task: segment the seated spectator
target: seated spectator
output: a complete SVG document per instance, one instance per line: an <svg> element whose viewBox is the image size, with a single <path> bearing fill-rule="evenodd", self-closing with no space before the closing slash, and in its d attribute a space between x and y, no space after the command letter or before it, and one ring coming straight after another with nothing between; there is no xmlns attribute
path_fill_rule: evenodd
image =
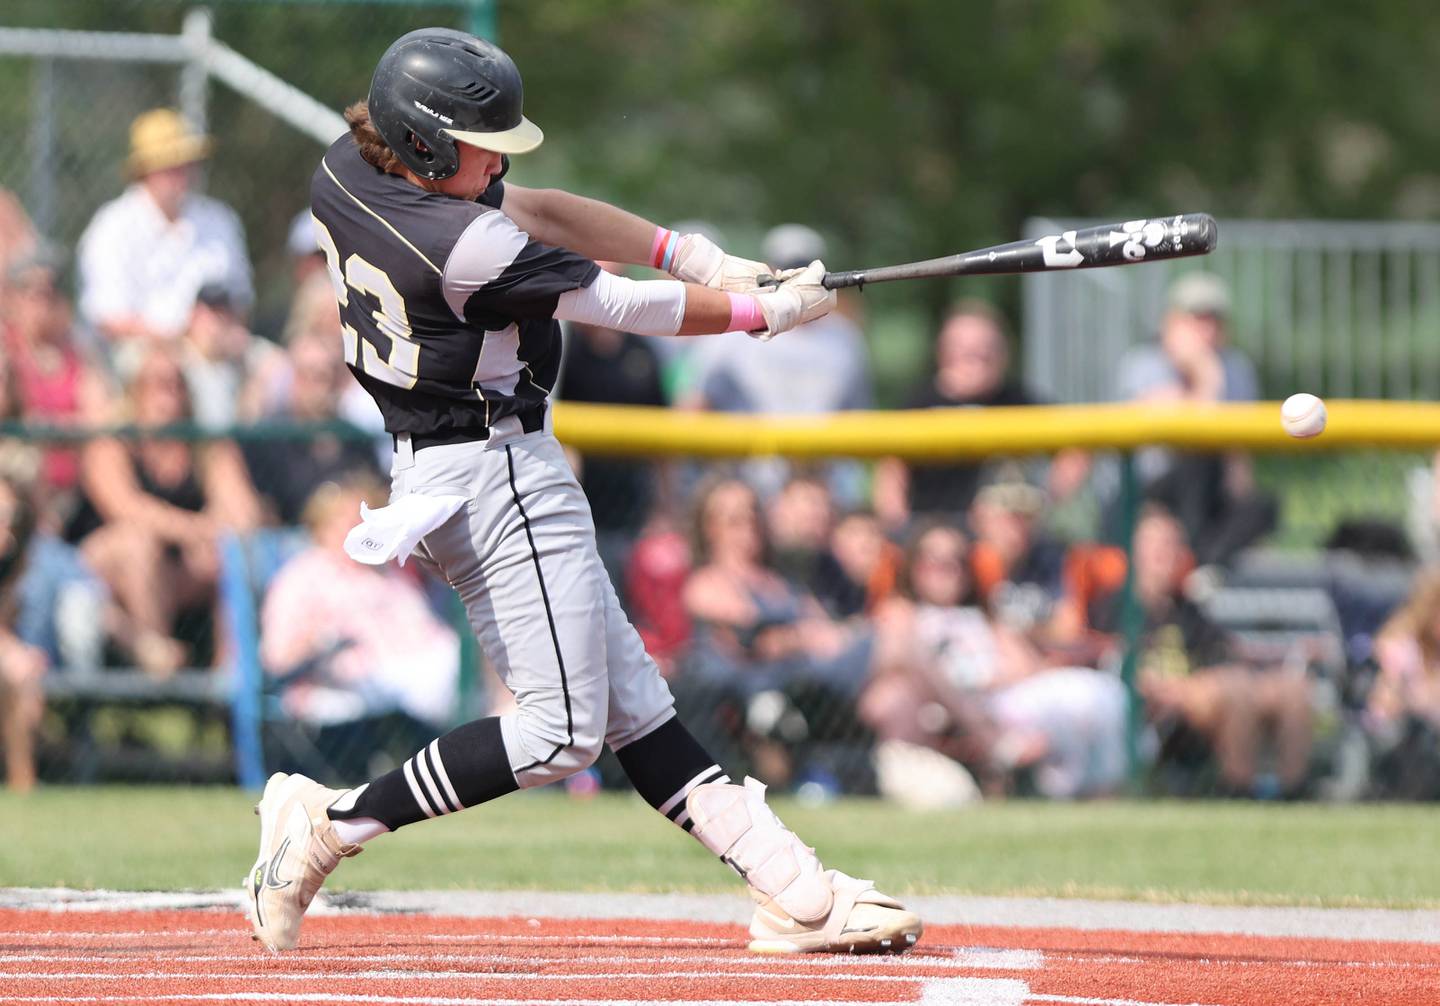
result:
<svg viewBox="0 0 1440 1006"><path fill-rule="evenodd" d="M358 432L343 437L335 432L308 433L303 436L246 442L244 450L250 472L274 520L286 525L298 523L307 500L319 486L357 473L379 477L373 441ZM287 353L290 376L287 398L266 420L299 423L341 423L338 410L343 387L354 383L343 364L336 342L311 333L289 345Z"/></svg>
<svg viewBox="0 0 1440 1006"><path fill-rule="evenodd" d="M1038 792L1053 799L1098 795L1115 791L1126 777L1125 692L1117 677L1086 668L1047 669L1025 638L975 606L965 536L953 525L935 524L920 530L912 539L902 580L903 594L883 604L876 616L877 633L873 677L859 709L880 740L930 747L978 770L992 788L1013 770L1029 767Z"/></svg>
<svg viewBox="0 0 1440 1006"><path fill-rule="evenodd" d="M816 586L817 596L833 616L841 618L873 615L879 606L895 592L903 561L903 551L886 537L875 514L867 510L853 510L838 517L830 537L829 556L833 561L834 573L823 578Z"/></svg>
<svg viewBox="0 0 1440 1006"><path fill-rule="evenodd" d="M970 511L970 525L975 537L970 560L980 602L1013 629L1028 635L1034 642L1043 643L1058 601L1064 593L1065 546L1048 534L1042 525L1047 503L1044 491L1024 481L1019 472L1006 472L978 491Z"/></svg>
<svg viewBox="0 0 1440 1006"><path fill-rule="evenodd" d="M1126 550L1119 546L1086 542L1068 548L1064 561L1062 594L1056 600L1040 641L1049 659L1090 666L1104 666L1105 660L1117 658L1114 636L1097 630L1090 622L1091 615L1102 606L1098 603L1115 595L1123 588L1127 572Z"/></svg>
<svg viewBox="0 0 1440 1006"><path fill-rule="evenodd" d="M196 165L210 155L211 139L195 133L176 110L156 108L137 117L130 128L130 153L125 166L132 183L122 195L98 209L79 242L79 305L83 317L117 347L130 342L170 341L183 332L198 292L209 283L224 287L237 311L247 312L254 297L242 225L233 210L218 201L195 193ZM127 368L139 354L127 350Z"/></svg>
<svg viewBox="0 0 1440 1006"><path fill-rule="evenodd" d="M1213 751L1219 767L1221 791L1234 796L1255 795L1262 743L1273 742L1279 788L1284 795L1299 796L1306 786L1312 740L1310 685L1306 675L1277 668L1258 668L1248 661L1238 644L1208 618L1185 593L1186 578L1196 565L1182 523L1167 511L1153 505L1144 511L1135 530L1133 550L1135 596L1145 618L1138 655L1138 686L1150 718L1167 736L1167 750L1182 751L1185 736L1199 736ZM1088 621L1096 630L1120 634L1122 596L1116 592L1095 601Z"/></svg>
<svg viewBox="0 0 1440 1006"><path fill-rule="evenodd" d="M1383 796L1402 799L1440 799L1440 569L1431 568L1420 574L1407 601L1393 614L1376 636L1373 652L1379 671L1369 695L1366 710L1366 728L1378 748L1377 784Z"/></svg>
<svg viewBox="0 0 1440 1006"><path fill-rule="evenodd" d="M14 631L25 644L41 650L50 666L98 667L103 640L104 587L82 560L78 550L60 536L63 518L78 504L78 488L67 493L45 478L57 470L46 463L54 456L23 437L0 437L0 475L22 498L20 506L30 519L23 574L13 583ZM23 422L23 393L12 368L18 361L0 352L0 422Z"/></svg>
<svg viewBox="0 0 1440 1006"><path fill-rule="evenodd" d="M43 711L42 679L48 668L48 661L44 652L24 641L18 633L18 615L22 602L20 585L26 571L29 546L34 528L33 517L24 494L8 479L0 477L0 754L4 757L7 785L16 792L28 792L35 784L35 736Z"/></svg>
<svg viewBox="0 0 1440 1006"><path fill-rule="evenodd" d="M887 541L872 513L857 509L837 518L830 490L821 477L801 471L792 476L767 509L769 536L772 546L772 562L778 572L813 595L833 618L844 619L869 613L893 587L899 563L898 550Z"/></svg>
<svg viewBox="0 0 1440 1006"><path fill-rule="evenodd" d="M765 515L769 542L771 565L785 578L813 593L818 585L836 571L829 555L829 542L835 520L834 503L830 490L821 477L797 470L768 504Z"/></svg>
<svg viewBox="0 0 1440 1006"><path fill-rule="evenodd" d="M137 440L103 437L87 444L82 455L82 506L72 525L87 561L107 584L117 604L116 639L144 671L166 677L196 656L176 637L181 610L208 613L214 601L219 566L218 539L228 531L247 531L258 525L259 503L237 446L226 439L197 443L143 432L191 419L191 396L173 349L155 345L140 356L119 420L131 422L142 432Z"/></svg>
<svg viewBox="0 0 1440 1006"><path fill-rule="evenodd" d="M1207 403L1253 401L1259 397L1259 381L1252 364L1240 350L1228 344L1230 296L1224 281L1212 274L1203 272L1184 275L1172 286L1158 339L1131 348L1118 363L1117 387L1120 400L1158 403ZM1257 541L1276 526L1276 501L1256 486L1251 458L1243 453L1215 454L1176 453L1156 448L1139 453L1137 461L1147 497L1160 503L1181 519L1200 565L1224 564L1243 548Z"/></svg>
<svg viewBox="0 0 1440 1006"><path fill-rule="evenodd" d="M678 671L678 661L690 639L691 625L682 594L691 571L691 550L686 537L667 517L657 516L645 529L632 548L625 574L627 613L641 637L647 653L655 660L665 678L673 678Z"/></svg>
<svg viewBox="0 0 1440 1006"><path fill-rule="evenodd" d="M69 307L57 289L59 258L43 248L14 260L5 276L3 310L0 314L0 347L10 363L16 384L18 418L34 426L72 426L99 421L108 402L109 390L101 371L82 352L75 337ZM45 450L40 485L50 520L63 520L73 503L79 475L79 450L71 446L52 446Z"/></svg>
<svg viewBox="0 0 1440 1006"><path fill-rule="evenodd" d="M943 319L936 338L933 375L912 390L904 406L909 409L1008 406L1042 404L1043 398L1009 377L1010 354L1004 319L996 309L983 301L967 300L955 304ZM972 460L938 463L906 462L894 457L877 463L872 493L875 509L883 524L893 532L902 530L914 519L937 519L963 523L982 481L984 463ZM1066 450L1056 457L1047 476L1052 494L1058 499L1069 497L1088 475L1088 462L1083 452Z"/></svg>
<svg viewBox="0 0 1440 1006"><path fill-rule="evenodd" d="M409 570L355 563L344 551L344 539L358 519L360 503L383 507L386 496L379 483L365 476L321 484L304 507L304 522L312 544L281 567L266 592L261 612L261 658L267 674L281 683L281 707L293 718L321 729L316 743L342 777L364 775L373 750L395 748L398 762L449 722L456 709L460 659L459 639L452 628L436 616ZM373 731L385 734L374 746L359 742Z"/></svg>
<svg viewBox="0 0 1440 1006"><path fill-rule="evenodd" d="M694 626L693 642L682 681L741 704L749 721L752 757L766 761L758 770L777 785L789 778L789 753L778 745L761 743L775 726L793 742L806 733L805 722L779 713L796 692L822 691L833 701L855 697L867 676L870 635L831 620L812 596L780 575L769 563L767 542L754 490L737 479L721 478L697 493L695 555L697 566L684 586L684 601Z"/></svg>
<svg viewBox="0 0 1440 1006"><path fill-rule="evenodd" d="M261 411L261 389L275 382L283 366L283 353L271 343L252 334L247 327L228 290L219 284L207 284L197 293L182 340L182 360L186 378L195 402L195 422L205 430L227 430L235 425L256 421Z"/></svg>

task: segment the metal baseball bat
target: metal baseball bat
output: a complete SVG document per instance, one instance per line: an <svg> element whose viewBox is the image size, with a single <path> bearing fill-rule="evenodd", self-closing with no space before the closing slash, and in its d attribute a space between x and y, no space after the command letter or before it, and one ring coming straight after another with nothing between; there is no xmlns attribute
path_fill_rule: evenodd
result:
<svg viewBox="0 0 1440 1006"><path fill-rule="evenodd" d="M1106 267L1207 254L1217 246L1218 230L1215 220L1209 214L1195 213L1135 220L1068 231L1036 239L1009 243L930 260L859 270L827 272L822 282L826 288L861 287L868 283L962 275L1006 274ZM778 280L765 276L760 285L774 285Z"/></svg>

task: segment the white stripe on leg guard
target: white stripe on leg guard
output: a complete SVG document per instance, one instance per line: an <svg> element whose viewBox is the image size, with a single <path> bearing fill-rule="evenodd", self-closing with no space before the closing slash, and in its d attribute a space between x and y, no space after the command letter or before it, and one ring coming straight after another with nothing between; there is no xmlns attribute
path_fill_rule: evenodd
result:
<svg viewBox="0 0 1440 1006"><path fill-rule="evenodd" d="M687 798L687 809L694 823L692 833L702 844L738 872L756 890L769 897L794 919L808 924L826 917L833 903L833 890L812 850L783 825L764 801L765 786L749 777L743 786L715 783L696 786Z"/></svg>
<svg viewBox="0 0 1440 1006"><path fill-rule="evenodd" d="M684 801L695 787L706 781L718 775L723 775L722 769L717 765L713 765L698 774L688 782L679 790L657 808L660 814L668 817L678 804Z"/></svg>
<svg viewBox="0 0 1440 1006"><path fill-rule="evenodd" d="M422 791L412 767L412 759L408 759L403 765L403 773L414 799L427 818L434 818L436 815L429 801Z"/></svg>
<svg viewBox="0 0 1440 1006"><path fill-rule="evenodd" d="M438 738L429 745L430 758L433 762L435 771L449 801L449 805L457 810L464 809L464 805L460 801L450 780L439 751Z"/></svg>
<svg viewBox="0 0 1440 1006"><path fill-rule="evenodd" d="M442 798L439 785L433 776L425 759L423 750L410 759L410 763L414 765L416 774L432 804L441 815L451 813L450 805Z"/></svg>

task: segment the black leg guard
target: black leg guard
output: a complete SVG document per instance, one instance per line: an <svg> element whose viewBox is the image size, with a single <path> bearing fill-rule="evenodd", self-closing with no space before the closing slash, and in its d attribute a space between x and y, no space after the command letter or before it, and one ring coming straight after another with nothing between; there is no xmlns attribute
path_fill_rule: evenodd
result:
<svg viewBox="0 0 1440 1006"><path fill-rule="evenodd" d="M688 832L692 826L685 805L685 798L694 787L703 783L730 782L729 778L677 718L672 718L650 733L615 752L631 783L646 802Z"/></svg>
<svg viewBox="0 0 1440 1006"><path fill-rule="evenodd" d="M351 792L329 809L330 819L374 818L393 830L410 823L450 813L488 801L518 789L503 742L498 718L490 717L468 723L436 739L396 769Z"/></svg>

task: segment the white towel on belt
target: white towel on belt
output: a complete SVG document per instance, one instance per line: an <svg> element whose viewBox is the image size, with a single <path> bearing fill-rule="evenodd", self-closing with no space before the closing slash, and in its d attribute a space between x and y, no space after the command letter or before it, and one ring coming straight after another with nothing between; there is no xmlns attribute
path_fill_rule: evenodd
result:
<svg viewBox="0 0 1440 1006"><path fill-rule="evenodd" d="M371 509L362 502L360 507L361 523L350 530L343 545L350 558L365 564L380 565L395 558L402 566L420 540L448 520L468 502L468 497L456 494L432 496L413 494L405 494L385 507Z"/></svg>

